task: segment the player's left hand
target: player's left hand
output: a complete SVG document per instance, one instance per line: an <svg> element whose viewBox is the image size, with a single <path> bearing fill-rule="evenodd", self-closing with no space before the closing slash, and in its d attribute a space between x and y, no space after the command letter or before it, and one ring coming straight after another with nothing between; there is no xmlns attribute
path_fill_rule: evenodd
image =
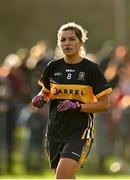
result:
<svg viewBox="0 0 130 180"><path fill-rule="evenodd" d="M71 109L75 110L73 109L80 109L81 107L80 103L76 101L77 102L73 102L69 100L66 100L62 101L57 107L57 111L59 112L61 112Z"/></svg>

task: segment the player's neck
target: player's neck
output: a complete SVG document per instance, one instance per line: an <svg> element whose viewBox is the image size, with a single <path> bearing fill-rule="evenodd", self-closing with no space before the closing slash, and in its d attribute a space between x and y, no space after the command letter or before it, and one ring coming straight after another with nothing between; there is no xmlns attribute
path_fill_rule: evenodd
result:
<svg viewBox="0 0 130 180"><path fill-rule="evenodd" d="M65 62L69 64L74 64L78 63L82 61L83 57L79 56L65 56L64 59Z"/></svg>

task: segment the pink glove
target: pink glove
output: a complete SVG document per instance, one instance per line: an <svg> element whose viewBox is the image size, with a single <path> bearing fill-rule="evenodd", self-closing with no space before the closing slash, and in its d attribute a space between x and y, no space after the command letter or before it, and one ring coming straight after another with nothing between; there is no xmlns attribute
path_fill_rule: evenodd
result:
<svg viewBox="0 0 130 180"><path fill-rule="evenodd" d="M32 100L33 107L34 106L38 108L42 108L43 107L45 103L44 98L42 95L39 95L35 96Z"/></svg>
<svg viewBox="0 0 130 180"><path fill-rule="evenodd" d="M69 100L65 100L61 102L57 107L57 111L61 112L65 111L69 109L80 109L81 107L80 103L78 102L73 102Z"/></svg>

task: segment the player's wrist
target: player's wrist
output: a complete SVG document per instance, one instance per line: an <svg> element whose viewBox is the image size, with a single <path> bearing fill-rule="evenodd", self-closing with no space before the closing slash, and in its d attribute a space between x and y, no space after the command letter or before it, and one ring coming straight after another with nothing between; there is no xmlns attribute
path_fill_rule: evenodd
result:
<svg viewBox="0 0 130 180"><path fill-rule="evenodd" d="M81 110L81 105L78 101L74 102L76 103L76 106L78 110Z"/></svg>
<svg viewBox="0 0 130 180"><path fill-rule="evenodd" d="M43 94L43 93L44 92L40 91L37 96L43 96L44 98Z"/></svg>

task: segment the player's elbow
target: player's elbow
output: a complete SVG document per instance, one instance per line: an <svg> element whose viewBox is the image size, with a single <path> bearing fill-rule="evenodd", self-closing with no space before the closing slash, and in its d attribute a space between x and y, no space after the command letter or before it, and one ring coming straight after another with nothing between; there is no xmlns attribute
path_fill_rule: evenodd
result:
<svg viewBox="0 0 130 180"><path fill-rule="evenodd" d="M104 111L108 111L110 107L110 101L107 101L104 105Z"/></svg>
<svg viewBox="0 0 130 180"><path fill-rule="evenodd" d="M100 97L99 101L101 102L102 106L102 111L108 111L110 107L110 100L108 95L107 94L105 95L101 97Z"/></svg>

